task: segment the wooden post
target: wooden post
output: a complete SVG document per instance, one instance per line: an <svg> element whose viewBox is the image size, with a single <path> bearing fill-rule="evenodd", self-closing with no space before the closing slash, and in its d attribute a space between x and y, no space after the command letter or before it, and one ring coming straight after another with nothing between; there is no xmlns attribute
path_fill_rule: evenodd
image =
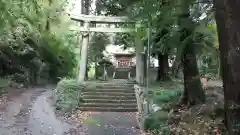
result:
<svg viewBox="0 0 240 135"><path fill-rule="evenodd" d="M86 70L87 58L88 47L89 41L89 33L88 31L84 33L83 34L81 51L80 64L79 76L78 80L79 82L83 82L85 79ZM84 28L89 29L89 22L84 22Z"/></svg>

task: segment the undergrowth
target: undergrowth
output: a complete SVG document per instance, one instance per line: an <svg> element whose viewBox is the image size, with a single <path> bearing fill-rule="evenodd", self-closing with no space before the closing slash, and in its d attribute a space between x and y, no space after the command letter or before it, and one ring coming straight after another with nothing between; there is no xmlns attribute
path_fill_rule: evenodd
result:
<svg viewBox="0 0 240 135"><path fill-rule="evenodd" d="M185 135L190 134L197 134L201 135L205 134L212 135L218 134L215 132L217 131L221 134L226 134L226 130L222 121L224 117L223 101L218 96L213 94L216 89L210 91L206 91L206 101L205 103L192 106L183 106L185 105L179 106L178 104L183 94L183 88L180 83L174 84L174 82L170 83L163 84L156 86L152 89L153 93L153 103L159 107L156 112L153 111L143 118L142 123L145 130L153 135L170 135L181 134Z"/></svg>
<svg viewBox="0 0 240 135"><path fill-rule="evenodd" d="M73 79L63 79L58 83L57 87L54 91L53 97L55 104L57 110L60 110L65 112L74 110L75 108L79 106L79 104L83 101L81 96L81 92L84 88L84 86L83 85L78 83L77 80Z"/></svg>
<svg viewBox="0 0 240 135"><path fill-rule="evenodd" d="M155 86L155 90L152 92L154 93L153 102L158 105L160 109L158 111L154 112L152 112L146 116L145 115L144 122L144 130L145 130L154 134L167 135L171 135L172 133L168 124L169 118L169 113L172 107L178 103L181 98L183 94L183 90L179 86L179 84L175 84L177 85L169 85L167 86L171 86L169 90L166 85L158 87Z"/></svg>
<svg viewBox="0 0 240 135"><path fill-rule="evenodd" d="M7 78L0 78L0 94L4 93L5 91L6 93L6 89L10 86L11 83L11 80Z"/></svg>

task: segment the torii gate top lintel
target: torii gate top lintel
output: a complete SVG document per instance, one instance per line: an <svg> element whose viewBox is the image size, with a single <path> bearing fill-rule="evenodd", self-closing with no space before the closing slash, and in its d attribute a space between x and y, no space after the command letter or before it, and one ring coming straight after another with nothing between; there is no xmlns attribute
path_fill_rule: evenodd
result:
<svg viewBox="0 0 240 135"><path fill-rule="evenodd" d="M79 22L84 22L84 27L78 26L71 26L70 28L71 30L75 30L83 32L101 32L118 33L127 33L135 31L133 30L135 29L123 28L116 28L96 27L89 27L89 23L95 22L96 23L104 23L108 24L115 23L113 24L120 23L135 23L135 21L133 21L129 20L129 18L125 16L95 16L91 15L77 14L69 14L72 21L73 20Z"/></svg>
<svg viewBox="0 0 240 135"><path fill-rule="evenodd" d="M124 16L99 16L87 15L81 14L75 15L77 14L71 14L70 17L72 20L85 22L91 22L106 23L126 23L124 22L132 23L130 22L134 23L134 21L130 21L128 17Z"/></svg>

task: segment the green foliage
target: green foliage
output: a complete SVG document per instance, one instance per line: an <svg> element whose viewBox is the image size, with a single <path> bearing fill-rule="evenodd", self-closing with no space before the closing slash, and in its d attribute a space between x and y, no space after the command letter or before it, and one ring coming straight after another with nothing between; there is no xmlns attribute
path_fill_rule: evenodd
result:
<svg viewBox="0 0 240 135"><path fill-rule="evenodd" d="M68 76L72 76L74 74L73 72L73 68L77 66L77 62L74 50L75 49L73 45L66 43L69 41L63 38L58 38L53 35L45 35L44 38L45 43L48 43L40 47L45 51L43 51L41 52L42 58L47 64L49 67L49 73L50 77L55 78L60 78Z"/></svg>
<svg viewBox="0 0 240 135"><path fill-rule="evenodd" d="M220 63L219 58L217 56L219 55L202 55L199 59L198 64L199 62L199 70L201 75L204 76L212 78L216 78L219 77L219 73Z"/></svg>
<svg viewBox="0 0 240 135"><path fill-rule="evenodd" d="M81 96L81 92L84 88L84 86L78 83L77 80L71 79L62 79L58 84L56 89L54 91L54 96L53 96L55 103L56 108L61 110L64 111L70 111L74 109L79 106L82 101L83 101Z"/></svg>
<svg viewBox="0 0 240 135"><path fill-rule="evenodd" d="M144 117L144 128L145 130L149 130L150 132L166 134L166 135L171 134L171 130L170 132L168 124L169 114L169 108L178 103L183 94L183 92L182 90L172 91L167 90L165 91L160 91L156 93L155 92L154 101L160 108L162 109L155 112L153 112Z"/></svg>
<svg viewBox="0 0 240 135"><path fill-rule="evenodd" d="M29 76L27 72L23 72L25 73L14 73L14 74L10 76L11 80L17 83L24 84L24 85L28 85L30 77L29 79Z"/></svg>
<svg viewBox="0 0 240 135"><path fill-rule="evenodd" d="M6 91L6 87L7 88L10 86L11 82L11 80L7 78L0 78L0 94Z"/></svg>
<svg viewBox="0 0 240 135"><path fill-rule="evenodd" d="M27 39L24 44L10 45L5 47L1 47L0 55L1 65L1 70L0 75L5 76L12 76L12 79L20 83L28 84L29 83L38 83L39 79L51 80L54 81L66 76L71 76L73 73L73 69L77 63L74 51L73 46L68 44L68 40L64 38L57 37L52 34L46 34L41 37L32 37ZM40 41L37 40L40 39Z"/></svg>
<svg viewBox="0 0 240 135"><path fill-rule="evenodd" d="M42 35L40 33L46 29L47 22L51 21L52 26L60 27L58 26L63 22L58 19L63 17L63 9L65 1L61 0L41 0L43 1L34 0L30 1L26 0L17 1L19 0L0 0L1 10L2 15L0 18L1 21L0 26L1 31L0 32L1 36L0 37L0 41L1 45L13 43L23 42L25 37L31 34L38 35Z"/></svg>
<svg viewBox="0 0 240 135"><path fill-rule="evenodd" d="M94 78L96 73L95 72L95 67L91 67L88 72L88 75L89 79L93 79Z"/></svg>
<svg viewBox="0 0 240 135"><path fill-rule="evenodd" d="M144 130L147 131L154 133L168 135L172 135L169 133L171 133L170 129L167 124L168 116L168 112L164 111L158 111L153 113L152 113L146 116L145 117L144 126Z"/></svg>
<svg viewBox="0 0 240 135"><path fill-rule="evenodd" d="M135 3L136 2L138 2L138 0L130 0L132 1L126 0L108 0L102 1L104 0L98 0L96 5L97 7L97 14L110 15L120 16L128 14L129 14L133 13L131 11L131 5Z"/></svg>
<svg viewBox="0 0 240 135"><path fill-rule="evenodd" d="M72 35L66 32L68 27L69 21L66 17L64 7L67 1L61 0L45 0L39 1L35 0L31 1L23 0L19 1L15 0L5 1L7 0L0 0L1 10L2 15L0 18L1 21L0 26L1 30L0 31L0 76L12 76L14 80L23 83L36 83L39 78L42 78L54 80L57 78L71 75L72 69L76 64L76 62L73 50L73 46L76 42Z"/></svg>
<svg viewBox="0 0 240 135"><path fill-rule="evenodd" d="M154 99L156 104L164 106L164 104L170 103L174 104L178 103L179 99L181 98L183 94L183 90L178 90L174 91L164 91L158 92L155 94L155 98Z"/></svg>
<svg viewBox="0 0 240 135"><path fill-rule="evenodd" d="M124 49L126 49L128 47L134 47L135 43L134 45L134 35L133 37L132 33L117 33L114 38L114 42L116 42L113 44L120 45L124 45Z"/></svg>
<svg viewBox="0 0 240 135"><path fill-rule="evenodd" d="M103 52L105 49L105 48L109 43L109 38L107 34L103 33L94 33L94 34L91 39L90 44L89 51L88 55L89 53L88 58L89 62L94 62L92 61L96 62L102 59L103 57Z"/></svg>

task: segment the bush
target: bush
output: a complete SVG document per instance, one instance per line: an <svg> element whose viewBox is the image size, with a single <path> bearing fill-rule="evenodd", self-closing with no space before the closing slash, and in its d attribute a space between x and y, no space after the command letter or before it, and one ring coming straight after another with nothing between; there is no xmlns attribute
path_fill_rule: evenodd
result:
<svg viewBox="0 0 240 135"><path fill-rule="evenodd" d="M10 86L11 82L10 79L4 78L0 78L0 94L6 91L6 88Z"/></svg>
<svg viewBox="0 0 240 135"><path fill-rule="evenodd" d="M167 124L168 116L168 112L164 111L159 111L152 113L146 116L145 116L144 120L144 124L143 126L145 131L148 131L153 133L158 134L170 135L171 133L171 132Z"/></svg>
<svg viewBox="0 0 240 135"><path fill-rule="evenodd" d="M175 91L162 91L155 94L154 100L156 104L161 105L170 104L168 103L174 104L178 103L181 98L183 94L183 90L177 90Z"/></svg>
<svg viewBox="0 0 240 135"><path fill-rule="evenodd" d="M179 101L183 94L183 92L182 90L179 90L175 91L163 91L155 93L154 102L159 105L162 109L157 111L158 112L153 112L143 118L143 124L144 130L145 130L158 134L171 135L171 133L170 129L168 125L169 113L169 108L170 108Z"/></svg>
<svg viewBox="0 0 240 135"><path fill-rule="evenodd" d="M15 44L11 44L1 47L0 54L0 59L1 63L0 64L2 68L0 70L0 76L13 76L13 80L14 80L20 83L26 83L37 84L39 80L50 80L56 82L60 79L57 78L62 78L66 76L72 76L73 70L77 65L76 55L74 51L76 45L69 41L75 40L66 35L62 37L58 37L48 32L40 36L34 36L30 35L24 42L24 44L21 42Z"/></svg>
<svg viewBox="0 0 240 135"><path fill-rule="evenodd" d="M70 111L74 109L79 106L79 104L83 101L81 96L81 92L83 89L84 88L83 85L79 84L76 80L72 79L62 79L58 84L56 89L54 90L53 97L55 103L56 109L64 111Z"/></svg>
<svg viewBox="0 0 240 135"><path fill-rule="evenodd" d="M44 39L43 45L41 47L41 51L40 53L41 57L43 60L48 66L49 76L53 79L62 78L66 76L71 76L76 73L72 72L77 65L77 62L76 55L74 51L75 50L75 46L69 45L66 38L58 38L53 35L46 35L42 38Z"/></svg>

